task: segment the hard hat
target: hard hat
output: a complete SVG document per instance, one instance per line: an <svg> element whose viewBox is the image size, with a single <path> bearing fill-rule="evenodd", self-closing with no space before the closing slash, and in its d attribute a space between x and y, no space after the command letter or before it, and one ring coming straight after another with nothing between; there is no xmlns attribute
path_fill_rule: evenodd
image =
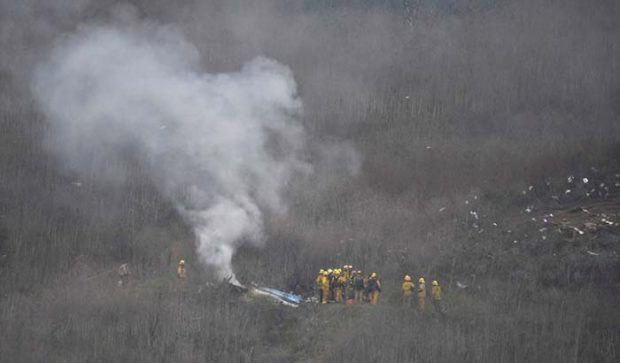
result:
<svg viewBox="0 0 620 363"><path fill-rule="evenodd" d="M433 280L435 281L432 281L432 285L435 286L439 286L439 284L437 280Z"/></svg>
<svg viewBox="0 0 620 363"><path fill-rule="evenodd" d="M185 265L185 260L181 259L179 262L180 265Z"/></svg>
<svg viewBox="0 0 620 363"><path fill-rule="evenodd" d="M339 269L335 269L337 270L334 270L334 275L340 275L340 273L341 273Z"/></svg>
<svg viewBox="0 0 620 363"><path fill-rule="evenodd" d="M424 284L425 282L424 278L422 276L419 280L420 285L421 284Z"/></svg>
<svg viewBox="0 0 620 363"><path fill-rule="evenodd" d="M319 273L322 274L326 271L324 269L320 269Z"/></svg>
<svg viewBox="0 0 620 363"><path fill-rule="evenodd" d="M358 274L362 274L362 271L361 270L357 270L357 272Z"/></svg>
<svg viewBox="0 0 620 363"><path fill-rule="evenodd" d="M329 274L333 272L333 270L332 269L328 269L327 272Z"/></svg>
<svg viewBox="0 0 620 363"><path fill-rule="evenodd" d="M329 272L328 271L324 271L323 270L322 275L327 276L329 275Z"/></svg>
<svg viewBox="0 0 620 363"><path fill-rule="evenodd" d="M411 281L412 278L410 277L412 276L406 275L405 274L404 280L407 281Z"/></svg>
<svg viewBox="0 0 620 363"><path fill-rule="evenodd" d="M377 277L377 273L375 272L374 271L371 275L372 278L376 278Z"/></svg>

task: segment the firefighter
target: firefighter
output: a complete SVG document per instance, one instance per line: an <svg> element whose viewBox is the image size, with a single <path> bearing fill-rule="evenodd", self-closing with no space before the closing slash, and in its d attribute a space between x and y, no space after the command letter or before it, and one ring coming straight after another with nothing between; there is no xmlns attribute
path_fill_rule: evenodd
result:
<svg viewBox="0 0 620 363"><path fill-rule="evenodd" d="M118 271L119 278L118 285L119 287L124 288L128 286L130 272L129 271L128 264L126 263L121 265L120 264Z"/></svg>
<svg viewBox="0 0 620 363"><path fill-rule="evenodd" d="M442 290L437 280L433 280L432 283L431 297L435 312L440 313L438 314L443 314L443 310L441 305L442 291Z"/></svg>
<svg viewBox="0 0 620 363"><path fill-rule="evenodd" d="M426 301L426 293L425 280L422 276L419 280L418 289L417 291L419 307L420 311L425 311Z"/></svg>
<svg viewBox="0 0 620 363"><path fill-rule="evenodd" d="M376 272L374 272L369 276L368 280L368 284L366 290L368 294L370 300L370 304L375 305L378 303L379 297L381 290L381 284Z"/></svg>
<svg viewBox="0 0 620 363"><path fill-rule="evenodd" d="M333 282L334 276L334 271L336 270L331 268L327 270L328 274L328 278L330 286L329 294L327 298L329 301L333 301L334 297L333 296L333 289L331 289L331 286Z"/></svg>
<svg viewBox="0 0 620 363"><path fill-rule="evenodd" d="M348 287L351 276L350 266L348 264L344 264L342 270L341 277L343 277L343 282L344 280L343 287L343 300L345 303L348 298L349 291Z"/></svg>
<svg viewBox="0 0 620 363"><path fill-rule="evenodd" d="M410 275L404 275L404 280L401 287L403 299L403 304L408 307L410 308L413 297L414 288L414 284Z"/></svg>
<svg viewBox="0 0 620 363"><path fill-rule="evenodd" d="M364 278L361 270L357 270L353 278L353 284L352 282L354 293L354 299L356 304L362 304L363 300L364 291L365 289Z"/></svg>
<svg viewBox="0 0 620 363"><path fill-rule="evenodd" d="M335 269L334 272L334 277L332 281L333 298L335 302L340 303L342 302L343 298L343 289L344 287L343 282L343 278L341 274L341 270L339 269Z"/></svg>
<svg viewBox="0 0 620 363"><path fill-rule="evenodd" d="M324 269L320 269L319 273L315 280L315 285L318 293L318 297L319 301L322 301L323 300L322 291L323 293L322 286L322 281L325 270Z"/></svg>
<svg viewBox="0 0 620 363"><path fill-rule="evenodd" d="M321 280L321 284L322 294L321 292L322 298L321 303L323 304L327 304L329 298L330 292L330 283L329 272L324 270L323 275Z"/></svg>
<svg viewBox="0 0 620 363"><path fill-rule="evenodd" d="M345 274L341 272L339 277L337 279L338 285L341 286L342 291L341 294L341 302L346 303L347 297L347 286L349 282L349 280L345 275Z"/></svg>
<svg viewBox="0 0 620 363"><path fill-rule="evenodd" d="M344 265L342 274L346 279L350 279L351 277L351 268L354 266L350 265Z"/></svg>
<svg viewBox="0 0 620 363"><path fill-rule="evenodd" d="M177 271L177 278L183 283L185 283L187 278L187 273L185 264L185 260L181 259L178 264Z"/></svg>

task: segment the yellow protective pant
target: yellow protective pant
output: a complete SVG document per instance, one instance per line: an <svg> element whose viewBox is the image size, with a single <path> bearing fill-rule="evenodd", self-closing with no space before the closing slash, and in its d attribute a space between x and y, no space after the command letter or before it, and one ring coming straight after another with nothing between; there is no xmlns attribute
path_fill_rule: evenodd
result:
<svg viewBox="0 0 620 363"><path fill-rule="evenodd" d="M420 311L425 311L426 303L426 298L424 297L419 297L419 307Z"/></svg>
<svg viewBox="0 0 620 363"><path fill-rule="evenodd" d="M375 305L378 303L379 296L380 294L378 290L374 290L370 292L369 296L370 300L370 304Z"/></svg>
<svg viewBox="0 0 620 363"><path fill-rule="evenodd" d="M328 288L323 287L322 290L322 299L321 303L323 304L327 304L329 297L330 292Z"/></svg>

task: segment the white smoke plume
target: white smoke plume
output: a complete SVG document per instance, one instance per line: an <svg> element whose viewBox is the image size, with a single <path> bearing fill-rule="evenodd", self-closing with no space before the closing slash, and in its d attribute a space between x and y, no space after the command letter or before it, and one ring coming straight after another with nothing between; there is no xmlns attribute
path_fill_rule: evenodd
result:
<svg viewBox="0 0 620 363"><path fill-rule="evenodd" d="M281 195L287 184L298 171L307 172L310 168L300 157L304 149L304 133L300 121L302 106L291 71L287 67L267 58L259 57L247 63L238 72L211 74L200 72L198 50L173 28L150 24L130 27L86 26L55 44L49 58L38 66L33 76L33 93L50 124L49 141L74 170L85 174L96 170L100 179L117 181L126 178L112 165L129 150L134 154L160 191L176 205L179 212L195 231L198 254L203 263L215 268L219 278L230 278L236 283L230 260L238 244L247 242L259 244L264 240L262 211L282 212L286 207Z"/></svg>

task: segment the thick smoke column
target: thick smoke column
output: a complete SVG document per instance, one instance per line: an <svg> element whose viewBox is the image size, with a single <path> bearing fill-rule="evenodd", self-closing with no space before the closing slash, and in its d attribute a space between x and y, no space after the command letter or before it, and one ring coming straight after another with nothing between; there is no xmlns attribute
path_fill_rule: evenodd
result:
<svg viewBox="0 0 620 363"><path fill-rule="evenodd" d="M128 153L138 160L164 195L172 201L196 233L198 254L205 264L215 267L220 278L233 277L231 260L238 243L261 243L263 239L262 210L281 211L285 208L281 195L283 189L297 171L309 170L309 166L300 160L304 136L299 119L301 103L296 94L296 85L288 68L272 60L260 57L252 60L235 73L207 74L199 72L197 50L172 28L143 24L134 28L84 27L56 44L49 59L38 67L33 78L33 92L51 125L49 141L75 171L87 174L96 169L103 180L118 182L127 176L109 168L114 160L123 160Z"/></svg>

